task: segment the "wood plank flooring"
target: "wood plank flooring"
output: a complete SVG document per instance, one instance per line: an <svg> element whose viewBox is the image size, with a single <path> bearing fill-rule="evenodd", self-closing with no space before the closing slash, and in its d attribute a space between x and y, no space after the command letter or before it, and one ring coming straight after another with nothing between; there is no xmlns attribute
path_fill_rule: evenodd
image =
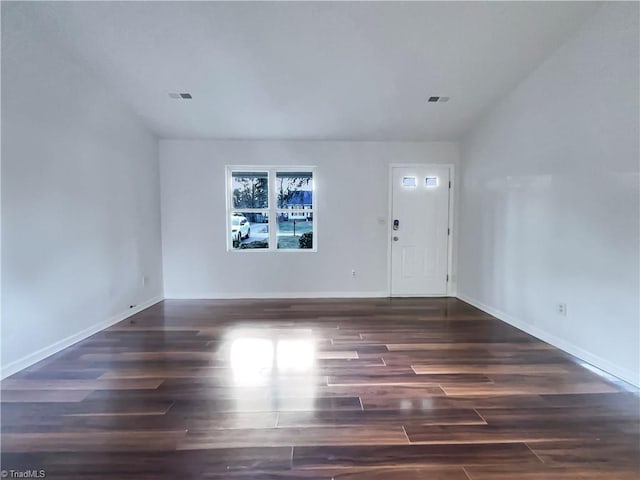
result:
<svg viewBox="0 0 640 480"><path fill-rule="evenodd" d="M583 367L580 361L454 298L308 300L164 301L1 382L1 469L7 471L44 470L48 479L116 479L423 480L637 480L640 476L640 399L638 392L613 377Z"/></svg>

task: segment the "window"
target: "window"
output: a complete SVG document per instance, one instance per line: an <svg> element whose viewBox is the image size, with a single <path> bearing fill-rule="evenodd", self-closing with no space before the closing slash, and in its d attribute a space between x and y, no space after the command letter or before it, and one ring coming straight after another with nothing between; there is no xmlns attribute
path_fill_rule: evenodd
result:
<svg viewBox="0 0 640 480"><path fill-rule="evenodd" d="M403 186L408 187L416 187L417 185L417 178L412 176L407 176L403 177L402 182Z"/></svg>
<svg viewBox="0 0 640 480"><path fill-rule="evenodd" d="M309 167L299 168L270 167L257 169L253 167L227 167L227 228L228 250L259 251L316 251L316 223L314 219L315 205L314 178L314 169Z"/></svg>
<svg viewBox="0 0 640 480"><path fill-rule="evenodd" d="M430 187L434 187L438 186L438 177L431 177L431 176L425 178L425 186Z"/></svg>

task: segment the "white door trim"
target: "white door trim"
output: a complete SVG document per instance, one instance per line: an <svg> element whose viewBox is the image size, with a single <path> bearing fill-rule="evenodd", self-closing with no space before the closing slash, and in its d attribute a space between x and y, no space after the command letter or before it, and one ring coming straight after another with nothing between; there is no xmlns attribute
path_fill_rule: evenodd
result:
<svg viewBox="0 0 640 480"><path fill-rule="evenodd" d="M457 234L453 228L454 222L454 192L456 187L455 176L455 165L451 163L427 163L423 164L409 163L390 163L388 170L388 200L387 239L387 291L389 297L410 296L416 295L392 295L392 252L391 227L393 220L393 169L397 168L414 167L418 166L425 167L436 166L449 168L449 177L451 184L449 191L449 201L448 226L450 234L448 237L448 245L447 272L449 280L447 283L446 296L449 297L455 296L455 292L452 287L453 271L453 248L455 244L454 239ZM442 295L432 295L438 297Z"/></svg>

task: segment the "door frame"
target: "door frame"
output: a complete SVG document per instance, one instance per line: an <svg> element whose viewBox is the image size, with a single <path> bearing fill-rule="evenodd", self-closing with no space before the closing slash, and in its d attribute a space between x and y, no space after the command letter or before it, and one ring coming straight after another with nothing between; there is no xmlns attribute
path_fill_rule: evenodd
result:
<svg viewBox="0 0 640 480"><path fill-rule="evenodd" d="M388 204L387 239L387 292L389 297L440 297L443 295L392 295L392 240L390 230L393 220L393 168L399 168L422 167L448 167L451 186L449 190L449 200L448 223L449 232L447 246L447 273L449 280L447 284L445 296L450 297L455 296L455 289L452 287L453 283L453 248L455 244L454 240L457 233L454 229L454 204L456 183L455 181L455 164L449 163L390 163L388 170Z"/></svg>

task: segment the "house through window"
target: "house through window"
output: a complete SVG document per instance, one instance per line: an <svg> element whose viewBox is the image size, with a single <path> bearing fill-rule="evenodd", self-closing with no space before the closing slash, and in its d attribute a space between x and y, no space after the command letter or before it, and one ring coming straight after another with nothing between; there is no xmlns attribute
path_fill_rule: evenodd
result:
<svg viewBox="0 0 640 480"><path fill-rule="evenodd" d="M261 168L227 167L227 218L228 250L253 250L316 251L315 235L316 225L314 218L315 206L314 177L314 169L307 167L302 169L278 167Z"/></svg>

